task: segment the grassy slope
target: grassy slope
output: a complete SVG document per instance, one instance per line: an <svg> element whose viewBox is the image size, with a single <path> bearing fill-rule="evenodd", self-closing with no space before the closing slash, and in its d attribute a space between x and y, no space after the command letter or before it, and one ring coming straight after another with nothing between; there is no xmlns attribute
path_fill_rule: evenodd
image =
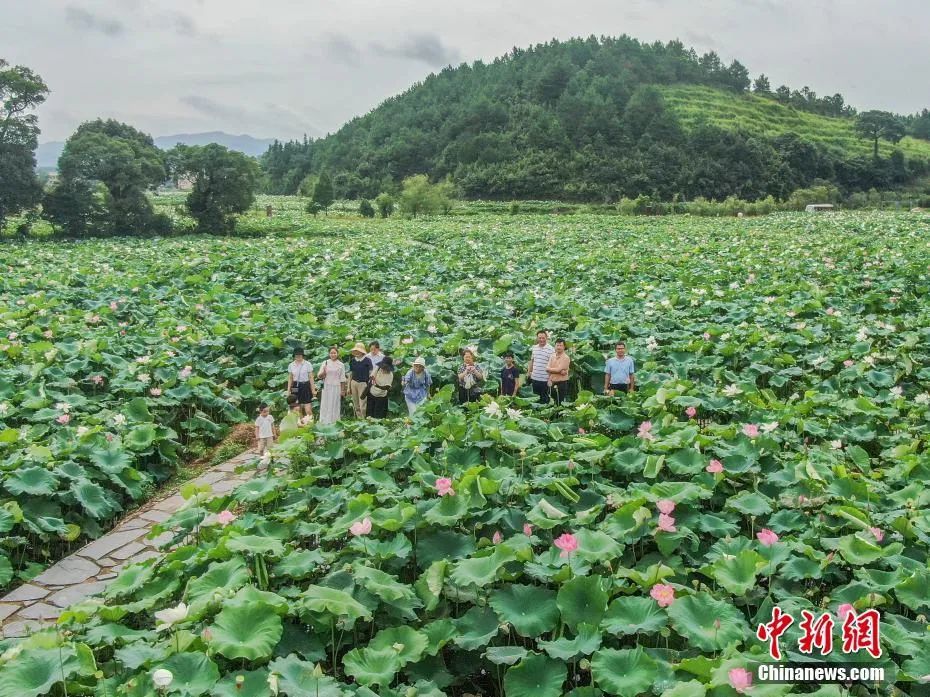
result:
<svg viewBox="0 0 930 697"><path fill-rule="evenodd" d="M774 100L751 94L738 96L726 91L697 85L678 85L660 88L669 106L688 128L704 120L720 126L746 131L775 135L792 131L804 137L847 152L871 153L872 144L856 136L852 119L829 117L801 111L781 104ZM886 142L880 142L880 151L887 156L897 147L909 156L930 157L930 142L906 137L896 147Z"/></svg>

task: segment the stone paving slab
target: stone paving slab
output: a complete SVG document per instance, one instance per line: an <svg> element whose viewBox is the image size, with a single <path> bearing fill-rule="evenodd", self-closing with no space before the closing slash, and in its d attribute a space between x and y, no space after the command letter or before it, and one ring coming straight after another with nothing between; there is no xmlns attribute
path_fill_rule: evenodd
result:
<svg viewBox="0 0 930 697"><path fill-rule="evenodd" d="M161 556L159 546L170 543L173 533L163 533L153 539L148 538L154 525L165 521L186 503L176 490L167 496L150 503L124 520L111 531L45 570L35 578L0 599L0 636L8 638L24 636L56 620L63 609L91 595L100 593L122 568L134 563ZM257 462L257 456L252 451L247 451L199 475L194 481L209 486L214 495L224 495L255 475L256 470L248 466ZM246 470L237 474L236 470L244 465Z"/></svg>

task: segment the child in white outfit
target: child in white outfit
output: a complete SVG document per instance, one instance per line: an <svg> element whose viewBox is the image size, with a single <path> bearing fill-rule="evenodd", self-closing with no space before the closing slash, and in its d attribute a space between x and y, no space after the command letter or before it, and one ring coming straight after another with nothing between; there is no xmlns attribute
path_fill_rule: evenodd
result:
<svg viewBox="0 0 930 697"><path fill-rule="evenodd" d="M265 403L262 403L259 408L259 416L255 419L256 433L256 442L259 455L262 455L270 448L274 441L274 419L270 414L269 406Z"/></svg>

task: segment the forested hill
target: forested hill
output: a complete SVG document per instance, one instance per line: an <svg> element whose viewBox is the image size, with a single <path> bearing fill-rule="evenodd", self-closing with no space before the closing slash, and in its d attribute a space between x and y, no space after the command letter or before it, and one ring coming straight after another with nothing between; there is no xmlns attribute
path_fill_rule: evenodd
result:
<svg viewBox="0 0 930 697"><path fill-rule="evenodd" d="M426 172L434 181L450 176L465 197L501 199L545 198L602 201L645 194L663 199L703 197L721 199L731 195L751 200L771 195L780 199L819 180L830 180L846 191L895 188L929 172L930 146L930 112L902 119L885 114L893 123L876 127L873 140L856 130L857 115L840 94L821 98L808 89L773 88L763 74L754 80L737 60L725 66L714 52L699 56L679 42L647 44L625 37L554 42L514 51L488 64L479 61L436 73L321 140L274 144L262 158L269 192L294 193L306 177L325 171L333 176L337 196L358 197L394 189L403 177Z"/></svg>

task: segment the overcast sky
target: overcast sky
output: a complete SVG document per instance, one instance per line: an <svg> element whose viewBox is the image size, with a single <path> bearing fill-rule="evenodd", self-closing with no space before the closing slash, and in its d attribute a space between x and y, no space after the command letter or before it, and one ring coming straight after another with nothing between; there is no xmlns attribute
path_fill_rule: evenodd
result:
<svg viewBox="0 0 930 697"><path fill-rule="evenodd" d="M627 34L648 41L678 38L700 52L716 50L726 62L738 57L754 76L764 71L774 85L809 86L819 94L841 92L857 109L880 108L909 113L930 106L930 0L458 0L154 0L0 0L0 57L38 70L52 91L40 114L43 141L65 139L80 122L101 116L124 120L156 136L214 130L264 137L288 138L327 133L446 64L493 58L519 46L575 36Z"/></svg>

